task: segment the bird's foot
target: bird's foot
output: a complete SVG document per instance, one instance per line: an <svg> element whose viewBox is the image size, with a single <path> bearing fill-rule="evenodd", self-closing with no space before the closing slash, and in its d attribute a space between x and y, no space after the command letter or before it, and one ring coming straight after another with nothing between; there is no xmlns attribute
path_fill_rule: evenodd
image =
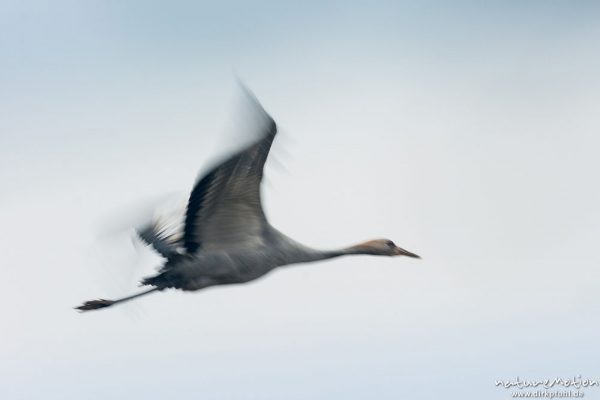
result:
<svg viewBox="0 0 600 400"><path fill-rule="evenodd" d="M95 309L98 309L108 307L114 304L115 302L111 300L102 299L98 299L96 300L86 301L85 303L80 306L74 308L81 311L97 310Z"/></svg>

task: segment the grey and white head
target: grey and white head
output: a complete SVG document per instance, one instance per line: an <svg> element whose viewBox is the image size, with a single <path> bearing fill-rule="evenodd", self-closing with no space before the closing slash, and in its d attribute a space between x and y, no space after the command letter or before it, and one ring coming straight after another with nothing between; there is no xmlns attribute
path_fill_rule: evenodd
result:
<svg viewBox="0 0 600 400"><path fill-rule="evenodd" d="M392 240L386 239L374 239L352 246L349 250L360 254L364 254L388 256L406 256L414 258L421 258L418 255L408 251L396 245Z"/></svg>

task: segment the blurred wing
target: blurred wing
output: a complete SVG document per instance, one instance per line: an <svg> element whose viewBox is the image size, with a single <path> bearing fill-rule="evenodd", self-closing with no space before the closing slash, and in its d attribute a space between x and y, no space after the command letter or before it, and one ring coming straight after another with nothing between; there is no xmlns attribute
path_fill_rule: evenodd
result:
<svg viewBox="0 0 600 400"><path fill-rule="evenodd" d="M162 227L154 223L152 223L137 231L138 236L148 245L152 246L156 251L158 253L165 258L169 259L180 253L179 251L180 239L176 233L169 233L167 227Z"/></svg>
<svg viewBox="0 0 600 400"><path fill-rule="evenodd" d="M183 242L187 253L194 253L200 250L240 247L253 247L263 243L262 230L268 224L261 205L260 186L263 174L263 168L277 131L276 123L262 108L254 98L252 98L260 111L261 129L260 138L212 169L199 180L191 193L186 213Z"/></svg>

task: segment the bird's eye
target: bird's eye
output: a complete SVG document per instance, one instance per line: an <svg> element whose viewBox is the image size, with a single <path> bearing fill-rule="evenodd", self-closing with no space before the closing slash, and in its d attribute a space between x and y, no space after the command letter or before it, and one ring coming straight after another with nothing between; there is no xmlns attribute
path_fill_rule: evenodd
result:
<svg viewBox="0 0 600 400"><path fill-rule="evenodd" d="M387 246L393 248L395 247L395 244L390 240L389 239L386 243Z"/></svg>

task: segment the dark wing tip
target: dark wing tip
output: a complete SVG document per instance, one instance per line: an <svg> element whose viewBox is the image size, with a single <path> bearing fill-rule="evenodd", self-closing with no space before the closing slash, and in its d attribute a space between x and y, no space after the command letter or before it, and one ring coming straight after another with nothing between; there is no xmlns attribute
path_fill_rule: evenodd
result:
<svg viewBox="0 0 600 400"><path fill-rule="evenodd" d="M149 225L143 228L139 228L135 230L137 236L141 239L143 243L149 246L152 245L153 241L155 237L155 228L153 224L149 224Z"/></svg>
<svg viewBox="0 0 600 400"><path fill-rule="evenodd" d="M145 244L152 247L156 252L165 258L169 259L170 258L177 254L177 243L171 241L173 238L174 234L170 234L166 231L170 228L166 226L161 227L155 223L151 223L145 227L136 230L137 235L141 240Z"/></svg>
<svg viewBox="0 0 600 400"><path fill-rule="evenodd" d="M203 205L204 199L210 185L218 169L215 168L204 176L194 187L190 195L186 212L183 243L185 249L188 254L193 254L199 249L201 244L198 242L194 236L195 224L195 218L199 213Z"/></svg>

